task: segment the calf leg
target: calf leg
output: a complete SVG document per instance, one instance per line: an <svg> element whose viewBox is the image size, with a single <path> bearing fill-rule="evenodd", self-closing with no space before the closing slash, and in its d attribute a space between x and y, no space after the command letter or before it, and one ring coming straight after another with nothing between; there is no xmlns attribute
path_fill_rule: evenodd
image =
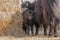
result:
<svg viewBox="0 0 60 40"><path fill-rule="evenodd" d="M31 27L31 32L33 36L34 31L33 33L33 24Z"/></svg>
<svg viewBox="0 0 60 40"><path fill-rule="evenodd" d="M26 34L29 35L30 28L28 24L26 31Z"/></svg>
<svg viewBox="0 0 60 40"><path fill-rule="evenodd" d="M35 35L38 35L39 27L36 27L36 31Z"/></svg>
<svg viewBox="0 0 60 40"><path fill-rule="evenodd" d="M22 27L23 30L26 35L26 31L27 29L25 24L23 24Z"/></svg>
<svg viewBox="0 0 60 40"><path fill-rule="evenodd" d="M35 24L36 30L35 36L36 35L38 35L39 28L39 24Z"/></svg>

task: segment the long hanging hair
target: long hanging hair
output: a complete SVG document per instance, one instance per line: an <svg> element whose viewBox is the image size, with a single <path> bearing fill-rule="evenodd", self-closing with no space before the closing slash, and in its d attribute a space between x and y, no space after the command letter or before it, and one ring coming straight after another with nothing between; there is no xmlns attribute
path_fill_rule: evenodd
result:
<svg viewBox="0 0 60 40"><path fill-rule="evenodd" d="M45 9L48 9L54 7L54 4L58 5L57 4L56 0L44 0L46 1L46 5L44 5L48 7ZM36 8L41 5L41 2L38 2L42 0L37 0L36 3L37 7Z"/></svg>
<svg viewBox="0 0 60 40"><path fill-rule="evenodd" d="M50 6L51 4L53 7L54 3L57 5L56 0L47 0Z"/></svg>
<svg viewBox="0 0 60 40"><path fill-rule="evenodd" d="M56 0L44 0L42 1L45 1L46 4L44 5L45 9L45 13L47 11L49 16L50 16L51 19L53 17L50 15L54 15L54 10L53 12L52 6L53 8L55 3L57 6L57 4ZM43 9L42 5L41 7L41 2L42 0L38 0L36 1L35 10L34 11L39 14L35 14L39 16L37 17L41 16L39 15L42 8ZM44 21L46 17L46 14L42 14L45 16ZM46 18L46 20L47 20L47 19Z"/></svg>

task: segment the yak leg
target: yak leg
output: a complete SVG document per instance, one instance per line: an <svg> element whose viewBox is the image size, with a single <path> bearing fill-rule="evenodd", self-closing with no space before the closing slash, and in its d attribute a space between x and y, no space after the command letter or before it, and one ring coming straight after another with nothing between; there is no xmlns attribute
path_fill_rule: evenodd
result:
<svg viewBox="0 0 60 40"><path fill-rule="evenodd" d="M44 35L47 35L47 25L44 24L43 26L44 30Z"/></svg>
<svg viewBox="0 0 60 40"><path fill-rule="evenodd" d="M54 30L54 37L57 37L57 30L55 25Z"/></svg>
<svg viewBox="0 0 60 40"><path fill-rule="evenodd" d="M53 25L54 33L54 37L58 36L57 35L57 28L56 30L57 23L55 22L57 22L55 17L53 17Z"/></svg>
<svg viewBox="0 0 60 40"><path fill-rule="evenodd" d="M52 36L53 34L53 26L50 22L50 25L49 36Z"/></svg>
<svg viewBox="0 0 60 40"><path fill-rule="evenodd" d="M54 37L57 37L57 28L56 30L57 23L56 22L58 21L53 21L55 22L54 25Z"/></svg>

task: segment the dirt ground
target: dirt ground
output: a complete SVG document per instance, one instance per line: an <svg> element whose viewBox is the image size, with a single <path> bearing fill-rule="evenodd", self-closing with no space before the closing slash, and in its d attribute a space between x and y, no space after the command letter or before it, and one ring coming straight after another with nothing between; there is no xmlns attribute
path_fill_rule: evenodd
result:
<svg viewBox="0 0 60 40"><path fill-rule="evenodd" d="M51 36L51 37L47 35L48 36L44 36L43 33L43 31L41 31L40 30L39 35L35 36L28 35L30 36L24 35L23 37L19 37L11 36L0 36L0 40L60 40L60 30L58 30L58 36L56 37Z"/></svg>
<svg viewBox="0 0 60 40"><path fill-rule="evenodd" d="M6 37L0 37L0 40L60 40L60 37L54 38L56 37L52 37L40 36L32 36L34 37L30 36L27 36L23 38L17 38L9 36L4 36Z"/></svg>

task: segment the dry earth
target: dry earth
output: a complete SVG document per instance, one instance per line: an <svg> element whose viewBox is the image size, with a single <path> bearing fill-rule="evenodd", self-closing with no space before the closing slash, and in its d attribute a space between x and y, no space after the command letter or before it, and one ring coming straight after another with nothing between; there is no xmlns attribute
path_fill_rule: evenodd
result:
<svg viewBox="0 0 60 40"><path fill-rule="evenodd" d="M41 30L39 34L40 35L34 36L28 35L30 36L24 35L23 37L19 36L0 36L0 40L60 40L60 30L58 30L58 37L55 37L51 36L51 37L47 35L48 36L44 36L43 33L43 31Z"/></svg>
<svg viewBox="0 0 60 40"><path fill-rule="evenodd" d="M53 37L43 36L44 35L41 35L37 36L32 36L34 37L30 36L26 36L22 38L9 36L0 37L0 40L60 40L60 39L59 35L57 38Z"/></svg>

